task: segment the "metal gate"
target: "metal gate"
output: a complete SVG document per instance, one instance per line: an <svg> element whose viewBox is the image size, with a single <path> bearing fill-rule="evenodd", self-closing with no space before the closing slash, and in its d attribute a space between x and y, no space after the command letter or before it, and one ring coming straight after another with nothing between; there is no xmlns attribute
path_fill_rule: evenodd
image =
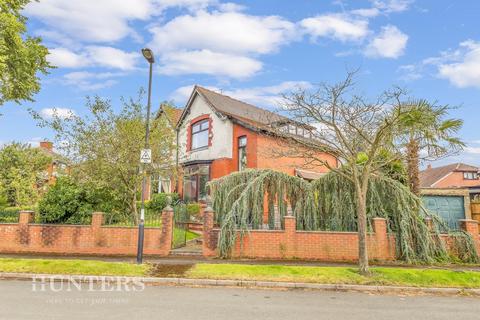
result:
<svg viewBox="0 0 480 320"><path fill-rule="evenodd" d="M458 219L465 219L464 197L460 196L423 196L423 200L424 204L429 211L436 214L442 218L448 225L450 229L459 229Z"/></svg>
<svg viewBox="0 0 480 320"><path fill-rule="evenodd" d="M186 205L182 203L178 203L174 208L174 221L173 225L174 227L172 241L172 248L175 249L183 247L186 245L187 239L189 216Z"/></svg>

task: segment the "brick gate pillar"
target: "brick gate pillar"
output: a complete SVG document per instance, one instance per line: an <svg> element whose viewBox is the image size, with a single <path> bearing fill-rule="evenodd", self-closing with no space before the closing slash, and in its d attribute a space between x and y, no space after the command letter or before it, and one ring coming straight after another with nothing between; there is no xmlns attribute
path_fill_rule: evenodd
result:
<svg viewBox="0 0 480 320"><path fill-rule="evenodd" d="M285 236L285 243L286 249L285 256L288 257L295 257L296 255L296 218L293 216L285 216L284 218Z"/></svg>
<svg viewBox="0 0 480 320"><path fill-rule="evenodd" d="M104 213L102 212L92 212L91 228L93 236L93 247L99 246L103 246L104 244L102 239L101 226L103 225L104 219Z"/></svg>
<svg viewBox="0 0 480 320"><path fill-rule="evenodd" d="M19 212L19 224L29 224L34 222L35 217L35 213L36 212L32 211L23 210Z"/></svg>
<svg viewBox="0 0 480 320"><path fill-rule="evenodd" d="M217 255L216 250L217 244L217 240L213 229L214 227L214 211L209 205L204 212L203 237L202 250L203 256L208 257L212 257Z"/></svg>
<svg viewBox="0 0 480 320"><path fill-rule="evenodd" d="M463 230L471 235L475 243L477 250L478 253L480 253L480 243L479 226L479 222L475 220L466 219L463 219L459 220L461 228Z"/></svg>
<svg viewBox="0 0 480 320"><path fill-rule="evenodd" d="M373 226L375 234L375 242L376 254L375 258L381 260L388 260L392 259L392 253L390 252L390 248L388 239L387 230L387 221L383 218L377 217L373 219ZM394 258L394 253L393 256Z"/></svg>
<svg viewBox="0 0 480 320"><path fill-rule="evenodd" d="M21 245L26 246L30 245L32 240L30 235L29 228L29 224L34 222L35 216L35 215L34 211L29 211L23 210L19 212L18 230L17 237L17 242Z"/></svg>
<svg viewBox="0 0 480 320"><path fill-rule="evenodd" d="M163 209L162 216L161 215L162 223L162 230L160 238L160 248L162 252L161 255L169 255L172 247L173 236L174 226L174 211L171 206L167 206L167 207Z"/></svg>

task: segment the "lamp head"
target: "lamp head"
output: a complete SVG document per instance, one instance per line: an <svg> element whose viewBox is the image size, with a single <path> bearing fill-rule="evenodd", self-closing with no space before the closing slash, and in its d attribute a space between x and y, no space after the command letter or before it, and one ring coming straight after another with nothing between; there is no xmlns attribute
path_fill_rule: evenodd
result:
<svg viewBox="0 0 480 320"><path fill-rule="evenodd" d="M145 59L150 63L154 63L154 58L153 51L151 49L147 48L143 48L142 51L142 53Z"/></svg>

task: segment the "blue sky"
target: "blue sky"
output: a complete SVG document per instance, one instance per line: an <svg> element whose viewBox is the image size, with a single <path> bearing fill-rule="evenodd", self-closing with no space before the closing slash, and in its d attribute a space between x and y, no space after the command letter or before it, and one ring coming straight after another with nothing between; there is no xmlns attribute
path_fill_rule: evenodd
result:
<svg viewBox="0 0 480 320"><path fill-rule="evenodd" d="M468 145L461 155L444 159L438 163L460 161L480 165L480 111L480 42L479 1L410 1L406 0L326 1L303 0L290 1L268 0L226 2L214 0L41 0L28 6L24 12L29 18L29 33L42 36L50 51L49 60L58 67L42 79L42 89L33 103L25 103L21 106L10 103L1 107L0 128L0 143L14 140L34 143L54 136L47 128L38 128L26 109L30 107L47 116L57 107L59 113L84 114L85 96L98 94L118 105L121 96L135 96L141 86L147 86L147 65L139 53L142 47L149 46L154 50L156 58L153 91L154 106L165 100L172 100L181 108L193 84L200 84L263 107L273 107L278 95L297 86L311 87L320 82L334 82L343 78L347 69L362 68L357 80L360 89L367 95L374 95L392 85L399 85L409 89L412 96L460 107L451 114L465 121L461 136Z"/></svg>

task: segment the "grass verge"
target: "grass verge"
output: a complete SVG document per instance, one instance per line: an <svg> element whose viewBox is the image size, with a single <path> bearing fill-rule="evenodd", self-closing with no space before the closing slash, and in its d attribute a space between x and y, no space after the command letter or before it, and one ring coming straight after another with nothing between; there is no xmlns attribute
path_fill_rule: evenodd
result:
<svg viewBox="0 0 480 320"><path fill-rule="evenodd" d="M480 272L442 269L424 269L377 267L371 268L373 274L369 277L361 276L355 267L323 267L267 265L225 264L199 264L177 268L170 267L169 272L155 273L155 269L163 265L153 266L146 264L141 265L119 262L108 262L92 260L34 259L24 259L0 258L0 272L30 273L45 274L133 276L159 276L180 277L204 279L223 279L319 283L326 284L348 284L398 286L423 287L437 287L480 288Z"/></svg>
<svg viewBox="0 0 480 320"><path fill-rule="evenodd" d="M371 268L373 274L368 277L362 276L358 273L356 268L344 267L320 267L298 266L260 265L226 264L197 264L185 273L185 276L191 278L214 279L255 280L268 281L301 282L329 284L350 284L425 287L447 287L480 288L480 272L434 269L388 268Z"/></svg>
<svg viewBox="0 0 480 320"><path fill-rule="evenodd" d="M0 272L30 273L45 274L90 275L133 276L145 276L148 272L150 267L146 264L140 265L118 262L109 262L90 260L66 260L60 259L56 260L52 259L22 259L0 258Z"/></svg>

